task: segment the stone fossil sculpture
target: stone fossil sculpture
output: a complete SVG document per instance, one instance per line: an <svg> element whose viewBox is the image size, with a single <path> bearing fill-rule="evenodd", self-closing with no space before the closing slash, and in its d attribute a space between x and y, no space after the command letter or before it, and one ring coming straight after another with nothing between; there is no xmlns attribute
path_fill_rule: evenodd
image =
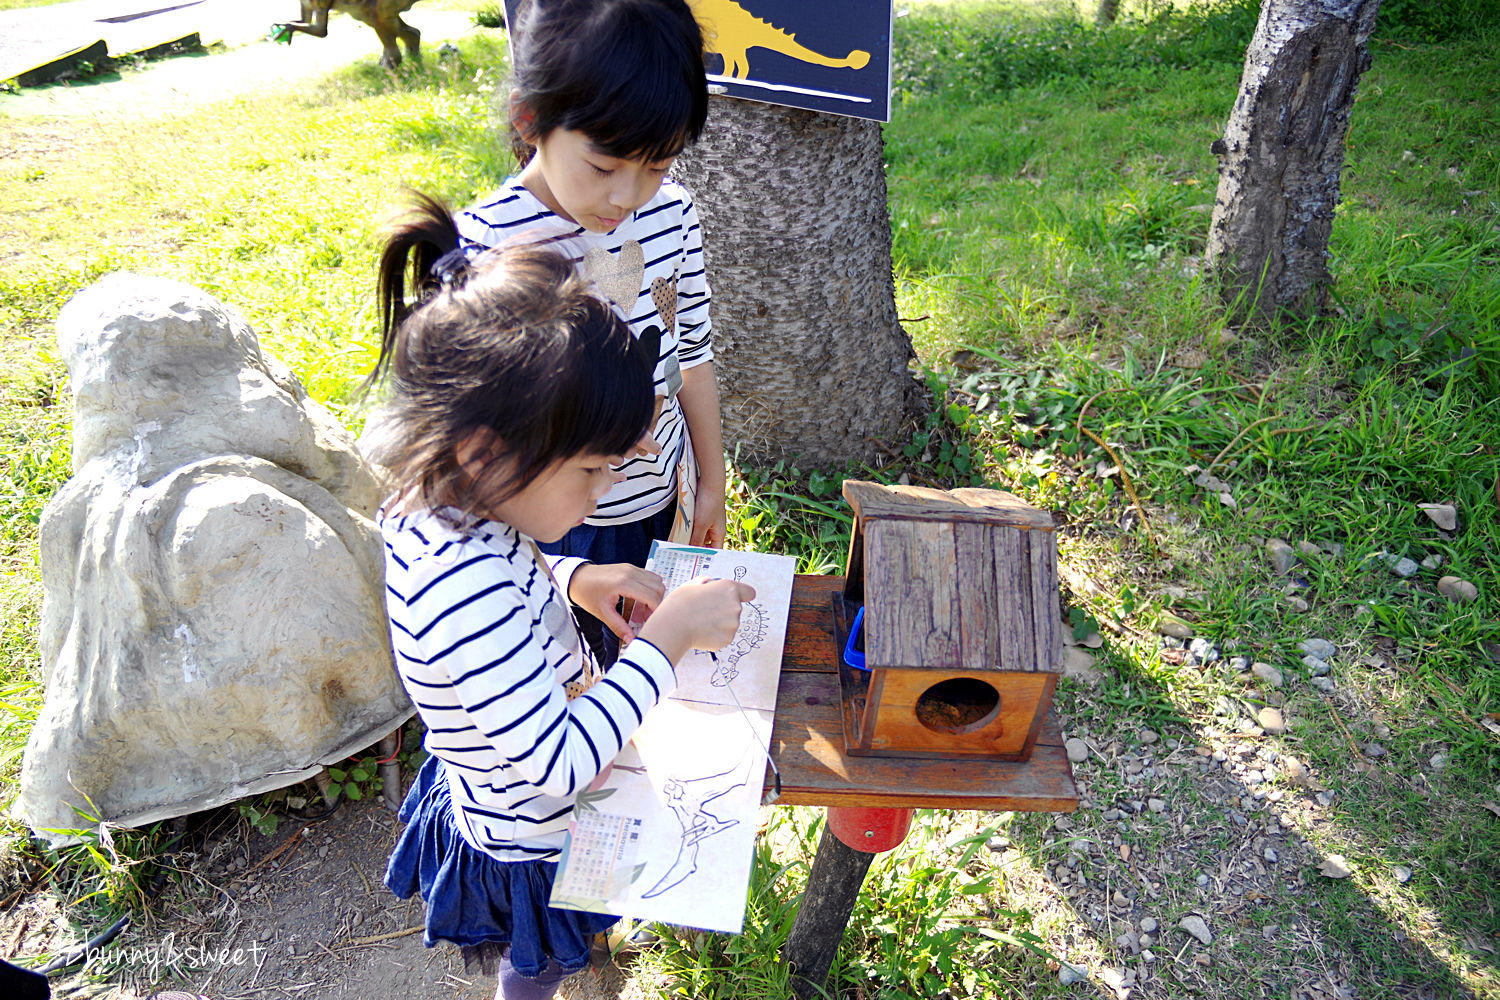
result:
<svg viewBox="0 0 1500 1000"><path fill-rule="evenodd" d="M68 366L74 399L73 476L46 508L40 529L44 597L40 643L47 696L25 751L17 809L37 832L71 830L105 820L130 825L184 814L294 783L390 733L413 712L391 663L383 603L380 541L370 516L379 497L377 481L346 431L279 362L265 355L245 320L196 288L163 279L117 273L84 290L63 307L57 337Z"/></svg>

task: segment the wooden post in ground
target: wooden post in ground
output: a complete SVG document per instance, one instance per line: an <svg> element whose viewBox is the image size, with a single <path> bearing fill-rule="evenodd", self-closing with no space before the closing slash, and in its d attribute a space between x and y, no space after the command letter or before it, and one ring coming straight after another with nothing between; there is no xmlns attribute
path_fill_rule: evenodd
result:
<svg viewBox="0 0 1500 1000"><path fill-rule="evenodd" d="M908 831L914 810L905 808L828 807L826 823L798 912L781 954L792 972L792 990L799 1000L828 996L823 987L874 854L899 846Z"/></svg>

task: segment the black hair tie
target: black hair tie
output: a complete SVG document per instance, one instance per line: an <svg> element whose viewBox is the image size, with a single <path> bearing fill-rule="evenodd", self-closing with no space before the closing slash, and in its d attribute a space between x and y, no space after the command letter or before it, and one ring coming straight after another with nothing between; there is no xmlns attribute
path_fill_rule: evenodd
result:
<svg viewBox="0 0 1500 1000"><path fill-rule="evenodd" d="M430 275L445 287L460 281L466 274L469 268L469 259L463 248L456 248L440 256L430 268Z"/></svg>

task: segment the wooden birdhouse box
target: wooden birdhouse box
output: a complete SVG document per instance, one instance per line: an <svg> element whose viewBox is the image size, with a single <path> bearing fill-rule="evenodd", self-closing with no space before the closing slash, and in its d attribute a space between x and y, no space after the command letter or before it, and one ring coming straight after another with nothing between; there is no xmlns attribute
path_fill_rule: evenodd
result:
<svg viewBox="0 0 1500 1000"><path fill-rule="evenodd" d="M1056 540L1052 518L1008 493L982 489L941 490L847 480L842 490L855 516L846 587L834 600L847 754L861 756L981 758L1012 761L1028 759L1054 691L1062 659Z"/></svg>

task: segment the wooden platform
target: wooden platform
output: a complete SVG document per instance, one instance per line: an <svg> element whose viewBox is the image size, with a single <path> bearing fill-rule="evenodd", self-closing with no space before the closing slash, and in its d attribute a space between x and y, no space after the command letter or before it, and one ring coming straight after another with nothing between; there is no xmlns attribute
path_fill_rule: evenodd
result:
<svg viewBox="0 0 1500 1000"><path fill-rule="evenodd" d="M895 758L850 757L845 754L832 613L832 594L843 589L844 577L799 575L795 582L770 752L781 774L780 804L1070 812L1077 808L1078 796L1056 715L1048 712L1031 759L1025 762L956 761Z"/></svg>

